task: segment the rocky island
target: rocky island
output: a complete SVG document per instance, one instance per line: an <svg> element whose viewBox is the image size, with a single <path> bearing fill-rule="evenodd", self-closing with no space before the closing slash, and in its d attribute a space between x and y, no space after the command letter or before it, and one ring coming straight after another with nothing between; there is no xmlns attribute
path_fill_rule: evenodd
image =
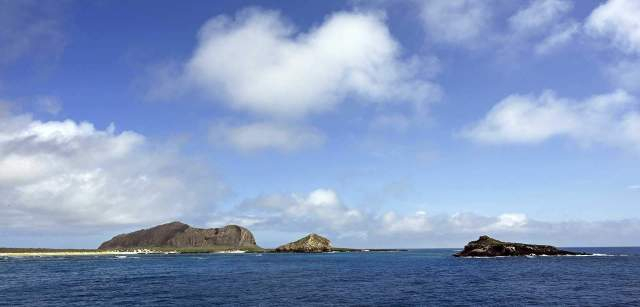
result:
<svg viewBox="0 0 640 307"><path fill-rule="evenodd" d="M196 228L180 222L173 222L118 235L103 243L96 249L61 249L39 248L0 248L0 257L11 256L74 256L115 255L120 258L130 254L170 254L193 253L243 253L247 252L270 253L312 253L335 252L386 252L407 251L400 249L361 249L333 247L330 240L317 234L312 233L294 242L282 245L274 249L264 249L257 245L253 234L246 228L236 225L229 225L219 228Z"/></svg>
<svg viewBox="0 0 640 307"><path fill-rule="evenodd" d="M460 253L453 254L456 257L486 257L509 256L525 256L534 255L538 256L543 255L550 256L573 255L587 255L586 253L572 252L558 249L555 247L547 245L538 245L518 243L505 242L494 239L485 235L479 238L478 240L469 242Z"/></svg>
<svg viewBox="0 0 640 307"><path fill-rule="evenodd" d="M99 250L127 250L145 248L196 249L208 250L241 249L246 250L259 249L252 233L247 229L243 227L235 225L230 225L220 228L205 229L195 228L180 222L173 222L146 229L139 230L131 233L118 235L100 245Z"/></svg>
<svg viewBox="0 0 640 307"><path fill-rule="evenodd" d="M306 253L315 253L328 252L332 251L331 243L329 239L316 234L310 234L296 241L280 246L275 249L275 252L283 252Z"/></svg>

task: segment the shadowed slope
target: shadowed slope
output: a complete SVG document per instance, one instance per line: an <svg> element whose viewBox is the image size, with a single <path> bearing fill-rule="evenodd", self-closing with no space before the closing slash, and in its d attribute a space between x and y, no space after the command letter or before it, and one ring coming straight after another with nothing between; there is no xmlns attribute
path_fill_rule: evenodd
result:
<svg viewBox="0 0 640 307"><path fill-rule="evenodd" d="M229 225L222 228L203 229L199 228L194 228L186 224L179 222L174 222L147 229L139 230L131 233L118 235L100 245L99 249L137 248L160 247L187 248L196 248L219 247L253 248L257 247L255 240L252 234L248 229L235 225Z"/></svg>

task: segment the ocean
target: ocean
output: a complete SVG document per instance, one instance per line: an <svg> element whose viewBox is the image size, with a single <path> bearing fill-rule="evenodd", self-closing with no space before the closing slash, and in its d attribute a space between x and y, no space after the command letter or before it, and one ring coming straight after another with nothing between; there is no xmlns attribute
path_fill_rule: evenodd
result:
<svg viewBox="0 0 640 307"><path fill-rule="evenodd" d="M427 249L402 252L329 253L321 254L242 254L132 255L126 257L98 256L0 258L0 305L7 306L170 306L240 305L260 306L366 305L421 306L445 305L450 306L511 306L534 305L595 306L609 305L640 306L640 248L580 248L579 250L601 254L596 256L485 258L454 258L454 249Z"/></svg>

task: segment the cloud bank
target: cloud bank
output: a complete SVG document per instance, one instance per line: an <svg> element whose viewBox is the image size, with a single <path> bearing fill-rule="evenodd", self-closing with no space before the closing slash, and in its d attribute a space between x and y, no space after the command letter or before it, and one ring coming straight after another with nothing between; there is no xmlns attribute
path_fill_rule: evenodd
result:
<svg viewBox="0 0 640 307"><path fill-rule="evenodd" d="M395 211L369 212L350 207L343 203L338 194L333 189L317 189L305 195L295 194L277 194L265 195L244 201L231 211L222 213L210 221L210 227L233 223L247 226L259 234L263 231L280 231L284 233L298 233L317 232L329 236L337 244L361 247L420 247L447 246L458 247L482 234L488 234L505 240L526 241L564 245L570 244L597 245L627 245L632 243L640 232L640 220L635 219L614 221L575 221L547 222L531 219L526 214L510 212L492 216L481 215L467 212L431 215L425 210L402 214Z"/></svg>
<svg viewBox="0 0 640 307"><path fill-rule="evenodd" d="M0 223L6 229L62 231L82 227L87 233L95 229L116 226L146 225L173 220L192 217L202 210L209 210L223 194L225 187L215 180L215 176L194 161L181 157L178 150L167 144L154 145L142 135L131 131L116 132L113 125L102 131L89 122L76 122L72 120L43 122L35 119L30 114L12 114L6 111L0 114L0 203Z"/></svg>

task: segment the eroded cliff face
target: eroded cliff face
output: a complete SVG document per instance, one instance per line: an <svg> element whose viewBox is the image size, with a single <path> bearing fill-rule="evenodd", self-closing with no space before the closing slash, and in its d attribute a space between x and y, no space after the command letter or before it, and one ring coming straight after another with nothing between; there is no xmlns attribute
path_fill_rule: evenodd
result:
<svg viewBox="0 0 640 307"><path fill-rule="evenodd" d="M311 234L294 242L289 243L276 248L275 252L290 252L307 253L328 252L332 250L330 243L328 239L316 234Z"/></svg>
<svg viewBox="0 0 640 307"><path fill-rule="evenodd" d="M222 228L203 229L199 228L195 228L180 222L174 222L154 227L116 236L100 245L99 249L121 249L159 247L184 248L230 247L237 248L252 248L257 247L254 236L248 229L235 225L229 225Z"/></svg>
<svg viewBox="0 0 640 307"><path fill-rule="evenodd" d="M549 245L540 245L517 243L499 241L488 236L481 236L478 240L469 242L462 251L454 255L457 257L486 257L509 256L547 255L551 256L564 255L582 255L585 253L579 253L561 250Z"/></svg>

